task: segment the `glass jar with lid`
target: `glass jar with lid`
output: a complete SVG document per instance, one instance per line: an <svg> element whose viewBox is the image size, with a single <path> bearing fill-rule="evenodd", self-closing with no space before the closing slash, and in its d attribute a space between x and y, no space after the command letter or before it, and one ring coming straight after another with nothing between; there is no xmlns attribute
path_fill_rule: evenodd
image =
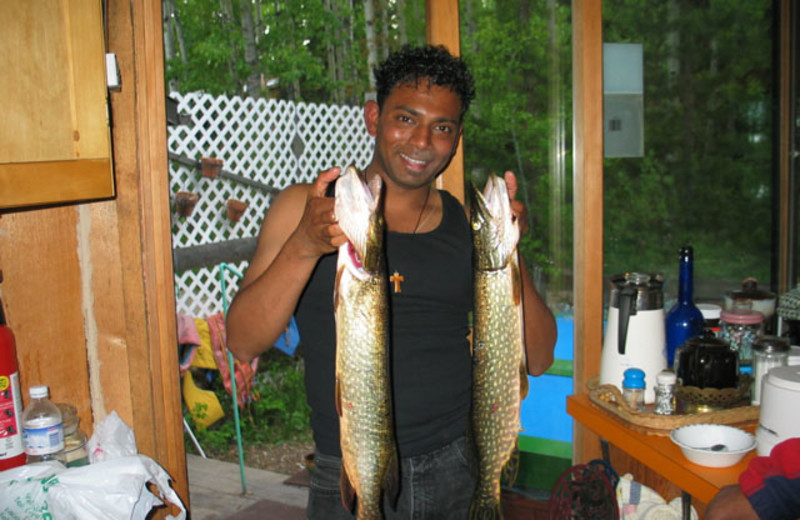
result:
<svg viewBox="0 0 800 520"><path fill-rule="evenodd" d="M64 451L67 467L77 467L89 464L87 448L86 449L87 436L79 427L80 418L78 417L76 407L67 403L58 403L56 404L62 414L65 447Z"/></svg>
<svg viewBox="0 0 800 520"><path fill-rule="evenodd" d="M748 366L752 364L752 345L755 339L764 334L764 316L761 312L750 309L740 308L722 310L721 317L721 326L720 337L728 343L732 349L738 352L740 366Z"/></svg>
<svg viewBox="0 0 800 520"><path fill-rule="evenodd" d="M753 368L754 384L752 390L752 395L751 404L756 405L760 404L761 385L764 378L769 371L773 368L787 365L790 347L790 343L789 338L781 337L771 335L767 335L756 339L753 344Z"/></svg>

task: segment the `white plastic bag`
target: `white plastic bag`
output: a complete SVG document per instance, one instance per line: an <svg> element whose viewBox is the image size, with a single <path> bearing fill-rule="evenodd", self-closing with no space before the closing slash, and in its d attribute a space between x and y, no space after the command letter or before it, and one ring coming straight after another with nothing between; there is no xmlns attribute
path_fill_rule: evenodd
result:
<svg viewBox="0 0 800 520"><path fill-rule="evenodd" d="M153 508L164 503L147 488L147 482L153 483L162 499L176 506L180 511L177 516L166 516L173 520L184 520L186 516L185 508L177 494L169 485L170 478L166 471L152 459L143 455L136 455L71 469L67 469L59 463L45 462L20 467L0 473L0 520L14 519L33 520L53 519L58 520L144 520Z"/></svg>
<svg viewBox="0 0 800 520"><path fill-rule="evenodd" d="M133 456L138 453L134 432L119 416L116 411L112 411L100 424L96 426L93 434L86 444L90 463L102 462L119 458Z"/></svg>

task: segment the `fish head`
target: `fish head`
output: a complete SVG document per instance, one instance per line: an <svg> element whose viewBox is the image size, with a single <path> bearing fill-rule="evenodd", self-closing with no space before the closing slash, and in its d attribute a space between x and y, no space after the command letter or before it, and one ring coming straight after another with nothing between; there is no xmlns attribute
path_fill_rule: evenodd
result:
<svg viewBox="0 0 800 520"><path fill-rule="evenodd" d="M364 278L378 272L383 268L384 252L383 246L385 230L383 211L383 185L380 176L376 175L368 183L364 181L363 174L351 165L338 180L336 186L334 212L340 227L348 240L340 249L340 261L348 265L359 278Z"/></svg>
<svg viewBox="0 0 800 520"><path fill-rule="evenodd" d="M518 222L512 212L506 184L503 179L491 174L482 193L471 183L472 202L470 223L474 247L473 251L476 268L482 270L495 270L504 268L508 263L512 255L516 250L520 235Z"/></svg>

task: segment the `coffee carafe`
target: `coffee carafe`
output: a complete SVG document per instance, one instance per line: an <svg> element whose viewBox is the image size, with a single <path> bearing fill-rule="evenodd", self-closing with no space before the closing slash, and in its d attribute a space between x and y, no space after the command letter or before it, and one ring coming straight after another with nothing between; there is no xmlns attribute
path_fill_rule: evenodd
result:
<svg viewBox="0 0 800 520"><path fill-rule="evenodd" d="M665 315L663 305L663 276L656 274L626 273L610 277L611 287L607 320L601 361L600 384L612 384L621 388L624 371L629 368L639 368L645 372L645 404L654 403L655 397L654 390L657 374L667 368L665 328Z"/></svg>

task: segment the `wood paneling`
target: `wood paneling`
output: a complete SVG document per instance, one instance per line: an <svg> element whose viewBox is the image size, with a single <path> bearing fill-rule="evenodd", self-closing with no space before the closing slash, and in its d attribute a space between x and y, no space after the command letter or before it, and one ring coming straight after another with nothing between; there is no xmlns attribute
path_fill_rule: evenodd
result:
<svg viewBox="0 0 800 520"><path fill-rule="evenodd" d="M75 405L81 418L81 426L89 435L92 430L87 362L86 340L81 299L82 289L77 244L78 215L74 207L66 207L7 215L0 218L0 268L3 272L3 296L8 321L16 337L23 402L28 403L27 388L33 385L44 384L49 385L51 398L54 402L67 402Z"/></svg>
<svg viewBox="0 0 800 520"><path fill-rule="evenodd" d="M0 97L4 104L4 124L0 126L0 208L4 208L110 197L114 195L105 78L105 55L101 3L72 0L33 0L28 2L0 2L0 69Z"/></svg>
<svg viewBox="0 0 800 520"><path fill-rule="evenodd" d="M139 452L157 460L175 480L174 487L188 506L188 486L182 428L171 247L160 0L109 0L106 5L109 50L117 54L122 76L122 91L112 94L114 160L119 192L114 200L4 214L0 219L0 269L4 271L3 297L10 325L17 335L22 388L39 383L49 384L55 400L69 401L77 407L85 431L91 435L94 425L114 410L135 432Z"/></svg>

